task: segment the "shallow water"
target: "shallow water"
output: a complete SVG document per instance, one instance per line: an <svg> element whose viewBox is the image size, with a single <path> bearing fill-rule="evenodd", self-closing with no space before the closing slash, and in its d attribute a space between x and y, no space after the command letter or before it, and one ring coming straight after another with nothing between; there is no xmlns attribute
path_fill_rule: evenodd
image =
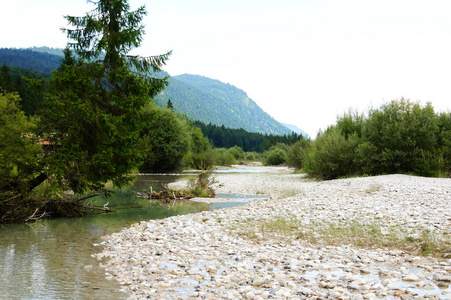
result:
<svg viewBox="0 0 451 300"><path fill-rule="evenodd" d="M271 167L258 167L238 166L234 166L233 168L229 169L219 169L214 171L214 173L259 173L267 172L269 171Z"/></svg>
<svg viewBox="0 0 451 300"><path fill-rule="evenodd" d="M163 206L158 203L134 197L134 191L140 191L151 188L157 192L166 183L185 178L178 175L140 175L134 185L130 190L118 192L112 197L107 199L99 198L92 200L96 205L106 205L118 212L93 217L73 218L65 218L49 220L42 220L32 224L10 224L0 226L0 299L107 299L111 300L127 298L127 295L119 291L121 286L114 280L105 280L105 269L98 267L99 262L92 258L92 254L101 252L101 247L96 247L92 245L101 242L101 236L107 235L143 220L157 219L171 216L245 204L242 202L216 203L210 206L208 204L182 201L170 206Z"/></svg>

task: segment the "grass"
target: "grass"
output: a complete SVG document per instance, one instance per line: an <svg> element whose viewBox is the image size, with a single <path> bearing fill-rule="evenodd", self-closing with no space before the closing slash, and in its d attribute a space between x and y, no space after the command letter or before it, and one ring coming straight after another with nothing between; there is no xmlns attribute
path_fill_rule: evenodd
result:
<svg viewBox="0 0 451 300"><path fill-rule="evenodd" d="M423 228L419 228L417 234L413 235L402 232L396 228L386 228L377 223L365 224L358 220L349 221L344 223L323 222L325 223L313 222L308 224L304 224L294 216L284 217L281 216L268 219L260 220L248 220L243 224L233 229L240 234L256 241L274 238L281 240L299 239L311 244L330 245L336 246L341 245L350 245L361 248L370 249L377 248L402 250L410 254L427 256L444 257L447 253L451 253L451 240L449 236L438 236Z"/></svg>
<svg viewBox="0 0 451 300"><path fill-rule="evenodd" d="M364 191L367 193L373 193L381 190L383 186L379 183L371 183L369 187Z"/></svg>
<svg viewBox="0 0 451 300"><path fill-rule="evenodd" d="M301 192L297 189L286 189L288 190L284 190L283 192L280 196L280 198L284 199L285 198L293 197L299 194Z"/></svg>

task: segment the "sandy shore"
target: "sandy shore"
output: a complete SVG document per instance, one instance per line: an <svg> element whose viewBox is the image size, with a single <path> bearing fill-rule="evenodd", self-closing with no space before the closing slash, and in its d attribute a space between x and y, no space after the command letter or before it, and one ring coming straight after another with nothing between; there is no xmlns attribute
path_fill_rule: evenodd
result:
<svg viewBox="0 0 451 300"><path fill-rule="evenodd" d="M104 251L96 255L106 269L106 278L119 281L131 299L451 299L451 251L446 243L441 259L430 256L415 256L395 247L366 249L365 231L362 240L351 242L329 241L344 229L365 229L369 238L394 239L422 243L427 239L439 244L444 240L449 242L451 234L451 179L441 179L394 175L315 182L294 174L285 168L270 168L268 173L217 174L216 193L233 193L247 195L269 195L267 200L256 199L243 206L143 222L107 237L103 243Z"/></svg>

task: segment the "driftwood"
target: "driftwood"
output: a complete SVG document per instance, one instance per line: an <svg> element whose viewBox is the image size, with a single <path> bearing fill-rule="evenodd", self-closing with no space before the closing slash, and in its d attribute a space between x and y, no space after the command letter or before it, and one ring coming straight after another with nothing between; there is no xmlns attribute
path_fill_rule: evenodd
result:
<svg viewBox="0 0 451 300"><path fill-rule="evenodd" d="M69 217L93 215L98 213L115 212L115 211L106 207L100 207L84 204L77 200L71 201L60 199L61 200L38 201L29 200L27 201L22 201L19 203L15 203L11 205L4 205L0 206L0 223L26 222L35 221L48 217Z"/></svg>
<svg viewBox="0 0 451 300"><path fill-rule="evenodd" d="M165 203L169 203L173 200L188 200L192 198L194 198L193 197L185 192L181 191L163 190L159 192L150 192L146 193L147 198L154 200L163 200Z"/></svg>

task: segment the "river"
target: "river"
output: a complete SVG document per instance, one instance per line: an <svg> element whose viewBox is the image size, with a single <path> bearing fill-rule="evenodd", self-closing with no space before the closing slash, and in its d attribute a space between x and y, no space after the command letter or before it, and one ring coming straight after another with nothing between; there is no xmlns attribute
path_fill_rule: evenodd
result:
<svg viewBox="0 0 451 300"><path fill-rule="evenodd" d="M182 201L168 207L147 200L134 197L132 191L140 191L151 188L155 191L161 189L163 184L183 179L181 175L139 175L132 188L118 192L111 198L94 200L95 204L106 205L118 212L89 217L42 220L29 224L14 224L0 225L0 299L39 299L124 299L128 296L120 291L120 286L113 280L105 280L105 270L99 267L99 262L90 256L103 250L93 245L101 242L101 237L109 234L143 220L156 219L177 215L219 208L222 204L208 205L209 204ZM224 206L232 206L242 204L238 202L224 204Z"/></svg>

